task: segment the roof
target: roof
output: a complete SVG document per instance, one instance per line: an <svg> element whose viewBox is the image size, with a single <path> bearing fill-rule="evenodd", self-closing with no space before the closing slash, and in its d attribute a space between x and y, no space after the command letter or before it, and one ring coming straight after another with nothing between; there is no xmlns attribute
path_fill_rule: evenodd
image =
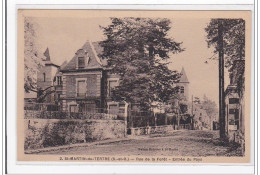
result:
<svg viewBox="0 0 260 175"><path fill-rule="evenodd" d="M44 61L45 65L47 65L54 66L58 68L59 66L51 61L50 59L50 55L48 47L47 48L44 53L45 58L46 57Z"/></svg>
<svg viewBox="0 0 260 175"><path fill-rule="evenodd" d="M104 65L103 64L98 55L101 53L103 49L99 46L98 42L93 43L89 41L87 41L75 54L71 60L65 65L62 66L60 70L63 71L69 71L78 70L76 66L78 57L83 57L86 59L88 59L88 62L84 69L80 69L83 70L90 69L103 68Z"/></svg>
<svg viewBox="0 0 260 175"><path fill-rule="evenodd" d="M182 66L181 74L180 72L181 76L179 82L180 83L189 83L186 73L183 67Z"/></svg>
<svg viewBox="0 0 260 175"><path fill-rule="evenodd" d="M46 56L46 61L50 61L50 56L48 46L45 52L44 53L45 58Z"/></svg>
<svg viewBox="0 0 260 175"><path fill-rule="evenodd" d="M61 70L67 63L67 61L64 61L59 68L59 70L58 68L55 74L55 78L57 76L61 76L63 74L60 72L60 68Z"/></svg>

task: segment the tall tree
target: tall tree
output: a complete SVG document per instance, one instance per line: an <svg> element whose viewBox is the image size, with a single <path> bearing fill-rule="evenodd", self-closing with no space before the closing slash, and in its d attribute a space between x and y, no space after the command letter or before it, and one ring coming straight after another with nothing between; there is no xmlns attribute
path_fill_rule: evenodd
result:
<svg viewBox="0 0 260 175"><path fill-rule="evenodd" d="M209 47L213 46L215 54L219 51L218 36L218 26L221 21L223 27L222 31L223 35L223 48L225 59L225 65L227 68L231 68L235 60L244 60L245 58L245 20L241 19L211 19L210 23L209 23L205 29L205 30L207 34L207 42Z"/></svg>
<svg viewBox="0 0 260 175"><path fill-rule="evenodd" d="M217 53L219 49L218 38L218 24L221 22L223 26L223 50L224 54L225 66L231 74L232 72L234 77L240 77L236 79L236 83L238 87L238 91L240 95L243 95L244 87L244 71L245 63L244 65L245 55L245 20L241 19L212 19L208 25L205 29L207 33L207 37L208 47L212 46L215 48L213 52ZM236 64L238 65L233 65Z"/></svg>
<svg viewBox="0 0 260 175"><path fill-rule="evenodd" d="M214 52L219 54L219 112L220 134L220 138L226 139L226 126L225 112L224 77L224 64L226 68L228 68L229 72L238 72L233 69L234 63L238 60L245 60L245 21L242 19L212 19L208 25L205 29L207 33L207 42L209 47L212 46L214 47ZM242 79L244 76L244 72L240 72ZM240 88L241 91L244 88Z"/></svg>
<svg viewBox="0 0 260 175"><path fill-rule="evenodd" d="M33 20L32 18L26 17L25 16L24 23L24 88L26 92L33 90L35 91L37 88L36 84L37 76L37 72L42 65L43 67L43 60L44 56L43 55L40 51L40 46L38 42L37 41L37 25Z"/></svg>
<svg viewBox="0 0 260 175"><path fill-rule="evenodd" d="M45 102L45 98L50 94L55 92L53 88L53 86L48 87L44 89L37 87L37 73L42 66L44 66L44 61L46 58L44 55L40 50L40 45L38 41L38 33L37 35L38 24L32 20L34 19L33 18L25 17L24 22L24 88L25 92L29 92L32 91L37 93L37 97L36 101L40 103Z"/></svg>
<svg viewBox="0 0 260 175"><path fill-rule="evenodd" d="M115 98L124 97L125 100L132 103L139 103L142 107L147 109L153 101L167 101L172 93L176 93L176 88L173 87L178 80L179 74L175 71L169 69L167 58L169 58L169 52L174 54L183 51L181 47L181 43L176 42L171 38L167 34L170 29L170 20L166 19L134 18L111 18L112 23L106 27L102 27L106 39L100 45L105 49L101 57L108 59L108 67L110 67L112 72L120 75L120 82L119 86L115 88L114 93Z"/></svg>

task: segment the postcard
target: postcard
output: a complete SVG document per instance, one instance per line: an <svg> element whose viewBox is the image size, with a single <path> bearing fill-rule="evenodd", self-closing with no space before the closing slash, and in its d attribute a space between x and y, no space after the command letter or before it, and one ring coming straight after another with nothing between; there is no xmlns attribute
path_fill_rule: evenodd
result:
<svg viewBox="0 0 260 175"><path fill-rule="evenodd" d="M251 11L226 11L122 10L64 10L18 9L17 32L18 39L17 52L18 72L17 87L17 141L18 161L96 162L123 163L245 163L250 163L250 127L251 113L250 108L251 70L251 48L252 36Z"/></svg>

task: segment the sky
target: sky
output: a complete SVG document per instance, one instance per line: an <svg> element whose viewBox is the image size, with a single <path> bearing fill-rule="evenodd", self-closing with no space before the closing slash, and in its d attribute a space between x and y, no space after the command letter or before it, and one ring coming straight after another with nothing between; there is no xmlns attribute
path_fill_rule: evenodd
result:
<svg viewBox="0 0 260 175"><path fill-rule="evenodd" d="M190 84L189 90L189 94L202 99L205 94L210 99L215 101L218 106L218 60L207 59L213 56L213 48L208 48L205 40L206 38L206 33L204 29L211 20L206 18L198 19L171 18L171 25L172 27L167 36L174 38L175 41L179 42L183 42L182 47L186 49L184 52L172 55L170 55L170 60L169 68L173 70L181 71L182 66L184 68ZM38 17L33 19L37 24L37 39L40 44L43 53L48 46L51 59L56 64L61 65L65 60L69 61L74 55L77 50L82 47L87 40L92 41L99 41L105 39L99 26L106 26L111 23L109 18L50 18ZM226 72L225 84L227 85L228 80Z"/></svg>

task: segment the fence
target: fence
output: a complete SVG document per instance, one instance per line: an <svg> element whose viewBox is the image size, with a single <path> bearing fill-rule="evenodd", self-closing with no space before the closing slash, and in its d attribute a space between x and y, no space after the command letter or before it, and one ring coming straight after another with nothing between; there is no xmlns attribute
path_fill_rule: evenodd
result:
<svg viewBox="0 0 260 175"><path fill-rule="evenodd" d="M83 112L77 111L78 112L59 111L59 106L54 104L45 104L31 103L27 103L24 108L24 117L27 119L33 118L46 119L88 119L103 120L101 119L108 120L125 120L125 115L124 111L118 109L112 110L114 109L98 108L89 108L84 110L87 110ZM127 128L134 128L141 127L154 126L173 125L173 126L177 125L177 116L174 114L159 113L155 114L154 112L150 111L146 111L128 110L127 117ZM183 124L181 119L179 128L184 129L189 129L192 127L189 125L184 125L189 123L184 122Z"/></svg>
<svg viewBox="0 0 260 175"><path fill-rule="evenodd" d="M169 125L173 125L177 123L176 118L176 116L172 115L168 115L164 113L158 113L156 114L151 111L148 112L144 111L130 111L128 112L127 125L128 123L127 127L130 128L142 127L151 126L156 126Z"/></svg>
<svg viewBox="0 0 260 175"><path fill-rule="evenodd" d="M50 103L25 103L24 106L24 110L40 111L59 111L60 107L59 105Z"/></svg>
<svg viewBox="0 0 260 175"><path fill-rule="evenodd" d="M98 120L102 119L107 120L125 120L123 114L119 112L121 111L102 108L92 108L89 110L82 112L77 112L59 111L60 107L58 105L52 104L48 104L40 103L42 104L34 103L26 103L24 107L24 118L28 119L32 118L47 119L93 119Z"/></svg>
<svg viewBox="0 0 260 175"><path fill-rule="evenodd" d="M72 112L54 111L39 111L25 110L24 113L25 118L27 119L31 118L48 119L83 119L81 120L88 119L93 119L98 120L102 119L107 120L123 120L119 116L114 114L98 113L94 113L76 112Z"/></svg>

